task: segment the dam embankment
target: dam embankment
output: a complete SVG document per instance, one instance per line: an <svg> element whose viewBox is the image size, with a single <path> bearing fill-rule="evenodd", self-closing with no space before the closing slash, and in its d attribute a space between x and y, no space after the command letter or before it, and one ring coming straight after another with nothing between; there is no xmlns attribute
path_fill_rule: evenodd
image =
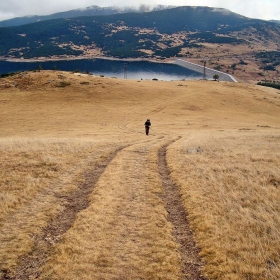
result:
<svg viewBox="0 0 280 280"><path fill-rule="evenodd" d="M213 69L206 67L205 68L205 75L213 77L215 74L219 75L219 80L221 81L234 82L238 82L233 76L223 72ZM194 71L204 74L204 66L183 60L184 59L176 59L175 62L176 64Z"/></svg>

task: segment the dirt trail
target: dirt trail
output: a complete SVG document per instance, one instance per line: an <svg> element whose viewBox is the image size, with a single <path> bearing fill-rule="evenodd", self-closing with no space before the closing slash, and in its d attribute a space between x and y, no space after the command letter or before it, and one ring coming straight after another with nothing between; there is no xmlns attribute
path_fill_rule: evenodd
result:
<svg viewBox="0 0 280 280"><path fill-rule="evenodd" d="M51 275L56 275L57 279L69 279L81 270L86 271L88 279L139 279L164 279L175 280L182 279L180 268L180 258L177 245L172 235L172 226L167 220L163 201L159 196L162 191L161 182L158 174L157 163L157 151L163 144L165 140L152 137L146 140L132 145L120 151L116 157L108 166L98 181L91 197L92 203L77 219L74 226L68 231L63 244L57 247L57 253L51 262L57 264L54 268L49 264L43 269ZM70 259L65 263L63 256L65 250L73 252ZM80 231L84 225L83 232Z"/></svg>
<svg viewBox="0 0 280 280"><path fill-rule="evenodd" d="M165 206L168 213L168 220L172 223L173 227L173 233L176 240L180 245L180 253L182 261L182 271L185 278L183 279L194 280L204 280L208 279L201 274L202 263L199 257L199 250L196 246L193 236L193 232L190 228L189 223L187 218L187 214L183 206L182 199L179 190L178 186L173 182L169 175L170 173L167 165L166 158L166 151L169 145L176 141L175 140L166 144L159 149L158 154L158 167L160 175L162 180L162 184L164 191L162 198L165 203Z"/></svg>
<svg viewBox="0 0 280 280"><path fill-rule="evenodd" d="M59 279L71 279L76 272L86 267L87 279L172 279L205 280L200 271L202 265L193 238L182 203L178 188L170 178L165 156L167 147L176 140L169 140L164 137L156 137L117 150L110 156L85 175L84 181L76 192L64 198L68 203L64 211L44 229L43 234L35 237L34 244L34 249L30 255L21 257L22 263L12 272L6 271L3 279L16 280L34 279L42 277L41 268L45 271L51 271L55 262L56 266L52 272ZM73 252L67 262L68 267L65 266L64 259L60 255L60 245L63 236L63 248L73 248ZM79 236L82 225L88 225L83 232L83 237L75 240L75 236ZM84 253L75 255L75 245ZM57 253L53 255L54 244ZM77 216L82 211L83 215Z"/></svg>
<svg viewBox="0 0 280 280"><path fill-rule="evenodd" d="M41 234L34 237L34 250L28 255L21 256L21 262L12 272L8 271L4 271L4 279L14 280L18 279L22 280L27 279L35 279L40 276L40 272L39 268L43 266L51 252L53 245L59 242L62 236L71 226L75 220L78 213L89 206L89 196L99 178L107 166L122 148L119 148L112 153L111 153L109 157L103 160L103 161L96 165L94 169L84 175L84 181L74 193L68 194L63 194L62 198L66 201L65 209L45 228Z"/></svg>

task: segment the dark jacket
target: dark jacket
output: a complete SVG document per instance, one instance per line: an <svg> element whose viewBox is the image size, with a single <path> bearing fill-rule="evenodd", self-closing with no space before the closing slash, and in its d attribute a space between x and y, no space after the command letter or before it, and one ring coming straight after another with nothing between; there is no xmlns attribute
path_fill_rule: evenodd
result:
<svg viewBox="0 0 280 280"><path fill-rule="evenodd" d="M150 127L151 126L151 122L148 120L147 120L144 125L147 127Z"/></svg>

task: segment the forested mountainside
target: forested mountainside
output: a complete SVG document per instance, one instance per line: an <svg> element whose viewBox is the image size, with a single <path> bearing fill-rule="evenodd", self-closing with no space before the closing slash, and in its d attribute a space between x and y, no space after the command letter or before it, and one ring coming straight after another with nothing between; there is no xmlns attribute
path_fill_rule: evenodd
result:
<svg viewBox="0 0 280 280"><path fill-rule="evenodd" d="M11 59L16 58L27 59L42 58L46 59L61 58L86 57L90 58L98 56L103 56L117 58L133 58L162 59L180 57L199 60L204 59L210 60L209 64L213 68L233 74L239 69L240 74L246 70L242 68L249 63L251 68L247 71L250 76L271 77L264 71L275 71L273 79L280 69L280 55L279 51L280 37L280 24L273 22L248 18L225 9L202 7L191 7L187 6L142 13L129 13L99 16L89 16L48 20L21 26L0 28L0 56L4 59Z"/></svg>

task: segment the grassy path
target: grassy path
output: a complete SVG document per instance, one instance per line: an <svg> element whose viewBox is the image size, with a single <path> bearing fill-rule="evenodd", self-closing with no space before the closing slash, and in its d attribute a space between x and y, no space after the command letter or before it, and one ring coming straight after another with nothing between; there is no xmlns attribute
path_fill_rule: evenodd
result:
<svg viewBox="0 0 280 280"><path fill-rule="evenodd" d="M75 275L83 275L83 279L181 279L180 255L178 251L178 245L175 241L172 234L172 225L168 222L164 204L160 196L162 192L161 183L157 169L157 149L162 145L162 141L155 139L130 146L119 152L115 159L109 164L97 183L91 196L91 202L89 207L79 215L73 226L67 233L63 241L56 248L56 253L44 268L43 280L49 277L56 279L73 279ZM66 258L65 253L71 251L71 258Z"/></svg>

